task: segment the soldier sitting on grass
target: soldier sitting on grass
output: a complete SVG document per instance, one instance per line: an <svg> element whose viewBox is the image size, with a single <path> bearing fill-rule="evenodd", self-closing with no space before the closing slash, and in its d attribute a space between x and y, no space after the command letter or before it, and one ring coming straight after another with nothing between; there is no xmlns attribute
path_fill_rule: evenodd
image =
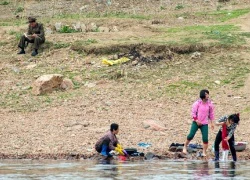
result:
<svg viewBox="0 0 250 180"><path fill-rule="evenodd" d="M17 53L20 54L25 54L25 50L24 50L26 43L34 43L34 48L31 55L34 56L35 56L38 54L38 50L41 44L45 42L45 35L44 31L43 24L39 23L36 22L36 18L32 17L30 17L29 16L28 21L29 24L27 33L23 33L25 34L22 36L18 45L19 48L21 48L20 52Z"/></svg>

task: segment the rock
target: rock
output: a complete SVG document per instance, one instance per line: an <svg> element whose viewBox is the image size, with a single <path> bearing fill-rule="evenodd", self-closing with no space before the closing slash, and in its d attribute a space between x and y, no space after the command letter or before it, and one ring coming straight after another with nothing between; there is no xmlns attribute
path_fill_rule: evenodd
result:
<svg viewBox="0 0 250 180"><path fill-rule="evenodd" d="M97 86L96 85L95 83L91 83L87 82L83 85L90 88Z"/></svg>
<svg viewBox="0 0 250 180"><path fill-rule="evenodd" d="M191 55L191 59L196 59L201 57L201 53L199 52L195 52Z"/></svg>
<svg viewBox="0 0 250 180"><path fill-rule="evenodd" d="M219 84L218 85L221 83L219 82L221 81L217 80L216 79L215 84Z"/></svg>
<svg viewBox="0 0 250 180"><path fill-rule="evenodd" d="M48 35L53 34L53 30L51 28L47 27L45 30L45 35Z"/></svg>
<svg viewBox="0 0 250 180"><path fill-rule="evenodd" d="M48 75L43 75L41 76L33 83L32 88L32 93L35 95L39 95L48 93L53 91L53 89L58 88L59 88L61 84L63 81L63 75L59 74L50 74Z"/></svg>
<svg viewBox="0 0 250 180"><path fill-rule="evenodd" d="M145 159L148 160L152 159L155 155L151 152L149 152L145 155Z"/></svg>
<svg viewBox="0 0 250 180"><path fill-rule="evenodd" d="M66 79L68 78L64 79L63 80L60 86L61 89L66 90L73 89L74 87L74 85L71 79Z"/></svg>
<svg viewBox="0 0 250 180"><path fill-rule="evenodd" d="M20 69L16 67L12 67L12 69L15 73L19 74L20 73Z"/></svg>
<svg viewBox="0 0 250 180"><path fill-rule="evenodd" d="M87 32L87 28L85 24L81 24L81 31L83 32Z"/></svg>
<svg viewBox="0 0 250 180"><path fill-rule="evenodd" d="M118 32L119 31L117 26L113 26L112 31L114 32Z"/></svg>
<svg viewBox="0 0 250 180"><path fill-rule="evenodd" d="M20 88L23 90L27 90L31 89L31 86L27 86Z"/></svg>
<svg viewBox="0 0 250 180"><path fill-rule="evenodd" d="M85 5L81 7L78 9L81 11L87 11L89 6L90 5Z"/></svg>
<svg viewBox="0 0 250 180"><path fill-rule="evenodd" d="M54 26L55 26L56 31L60 31L62 27L62 23L60 22L56 22Z"/></svg>
<svg viewBox="0 0 250 180"><path fill-rule="evenodd" d="M91 23L90 25L90 29L92 32L96 32L98 28L96 24L95 23Z"/></svg>
<svg viewBox="0 0 250 180"><path fill-rule="evenodd" d="M136 60L134 61L132 61L132 65L134 66L138 64L138 61Z"/></svg>
<svg viewBox="0 0 250 180"><path fill-rule="evenodd" d="M148 120L143 122L144 128L149 129L147 128L158 131L163 131L168 129L166 128L165 128L164 124L162 122L155 120L157 121L153 120Z"/></svg>
<svg viewBox="0 0 250 180"><path fill-rule="evenodd" d="M117 55L116 53L113 57L114 61L115 60L119 59L118 53Z"/></svg>
<svg viewBox="0 0 250 180"><path fill-rule="evenodd" d="M74 30L79 32L82 31L81 28L81 23L79 22L75 23L77 24L72 24L72 26Z"/></svg>

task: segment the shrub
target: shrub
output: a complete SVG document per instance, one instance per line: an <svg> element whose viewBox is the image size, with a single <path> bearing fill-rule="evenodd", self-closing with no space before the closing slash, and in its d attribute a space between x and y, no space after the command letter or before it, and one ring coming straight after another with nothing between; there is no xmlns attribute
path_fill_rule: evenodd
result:
<svg viewBox="0 0 250 180"><path fill-rule="evenodd" d="M0 1L0 5L7 5L11 2L5 1L1 2Z"/></svg>
<svg viewBox="0 0 250 180"><path fill-rule="evenodd" d="M78 32L76 30L68 26L62 26L62 28L58 31L61 33L71 33Z"/></svg>
<svg viewBox="0 0 250 180"><path fill-rule="evenodd" d="M183 9L184 7L184 6L180 4L176 4L178 5L175 7L175 10Z"/></svg>
<svg viewBox="0 0 250 180"><path fill-rule="evenodd" d="M23 12L24 8L21 6L17 7L17 8L15 12L16 13L18 13Z"/></svg>

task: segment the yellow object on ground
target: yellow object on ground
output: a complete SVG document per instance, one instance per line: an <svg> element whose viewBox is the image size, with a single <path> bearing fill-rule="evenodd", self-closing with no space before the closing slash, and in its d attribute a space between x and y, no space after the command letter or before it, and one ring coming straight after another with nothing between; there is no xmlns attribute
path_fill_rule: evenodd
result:
<svg viewBox="0 0 250 180"><path fill-rule="evenodd" d="M104 64L111 66L113 65L125 63L125 62L130 61L130 59L126 57L122 57L122 58L115 60L113 60L103 59L102 62Z"/></svg>
<svg viewBox="0 0 250 180"><path fill-rule="evenodd" d="M121 145L122 144L117 144L117 146L119 149L123 149Z"/></svg>
<svg viewBox="0 0 250 180"><path fill-rule="evenodd" d="M117 147L116 146L115 151L119 153L119 155L124 155L123 150L122 148Z"/></svg>

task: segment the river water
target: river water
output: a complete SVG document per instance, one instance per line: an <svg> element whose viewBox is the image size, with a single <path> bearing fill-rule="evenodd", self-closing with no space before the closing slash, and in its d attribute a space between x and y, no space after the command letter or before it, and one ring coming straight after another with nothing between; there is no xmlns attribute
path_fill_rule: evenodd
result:
<svg viewBox="0 0 250 180"><path fill-rule="evenodd" d="M20 179L25 180L51 180L58 179L62 180L67 179L78 180L82 179L91 180L134 179L152 180L171 179L209 179L207 180L216 179L250 179L250 162L244 161L240 161L236 163L232 162L195 161L180 161L156 160L132 162L122 161L101 161L99 162L91 160L68 161L50 160L45 160L41 161L35 160L0 160L0 180Z"/></svg>

